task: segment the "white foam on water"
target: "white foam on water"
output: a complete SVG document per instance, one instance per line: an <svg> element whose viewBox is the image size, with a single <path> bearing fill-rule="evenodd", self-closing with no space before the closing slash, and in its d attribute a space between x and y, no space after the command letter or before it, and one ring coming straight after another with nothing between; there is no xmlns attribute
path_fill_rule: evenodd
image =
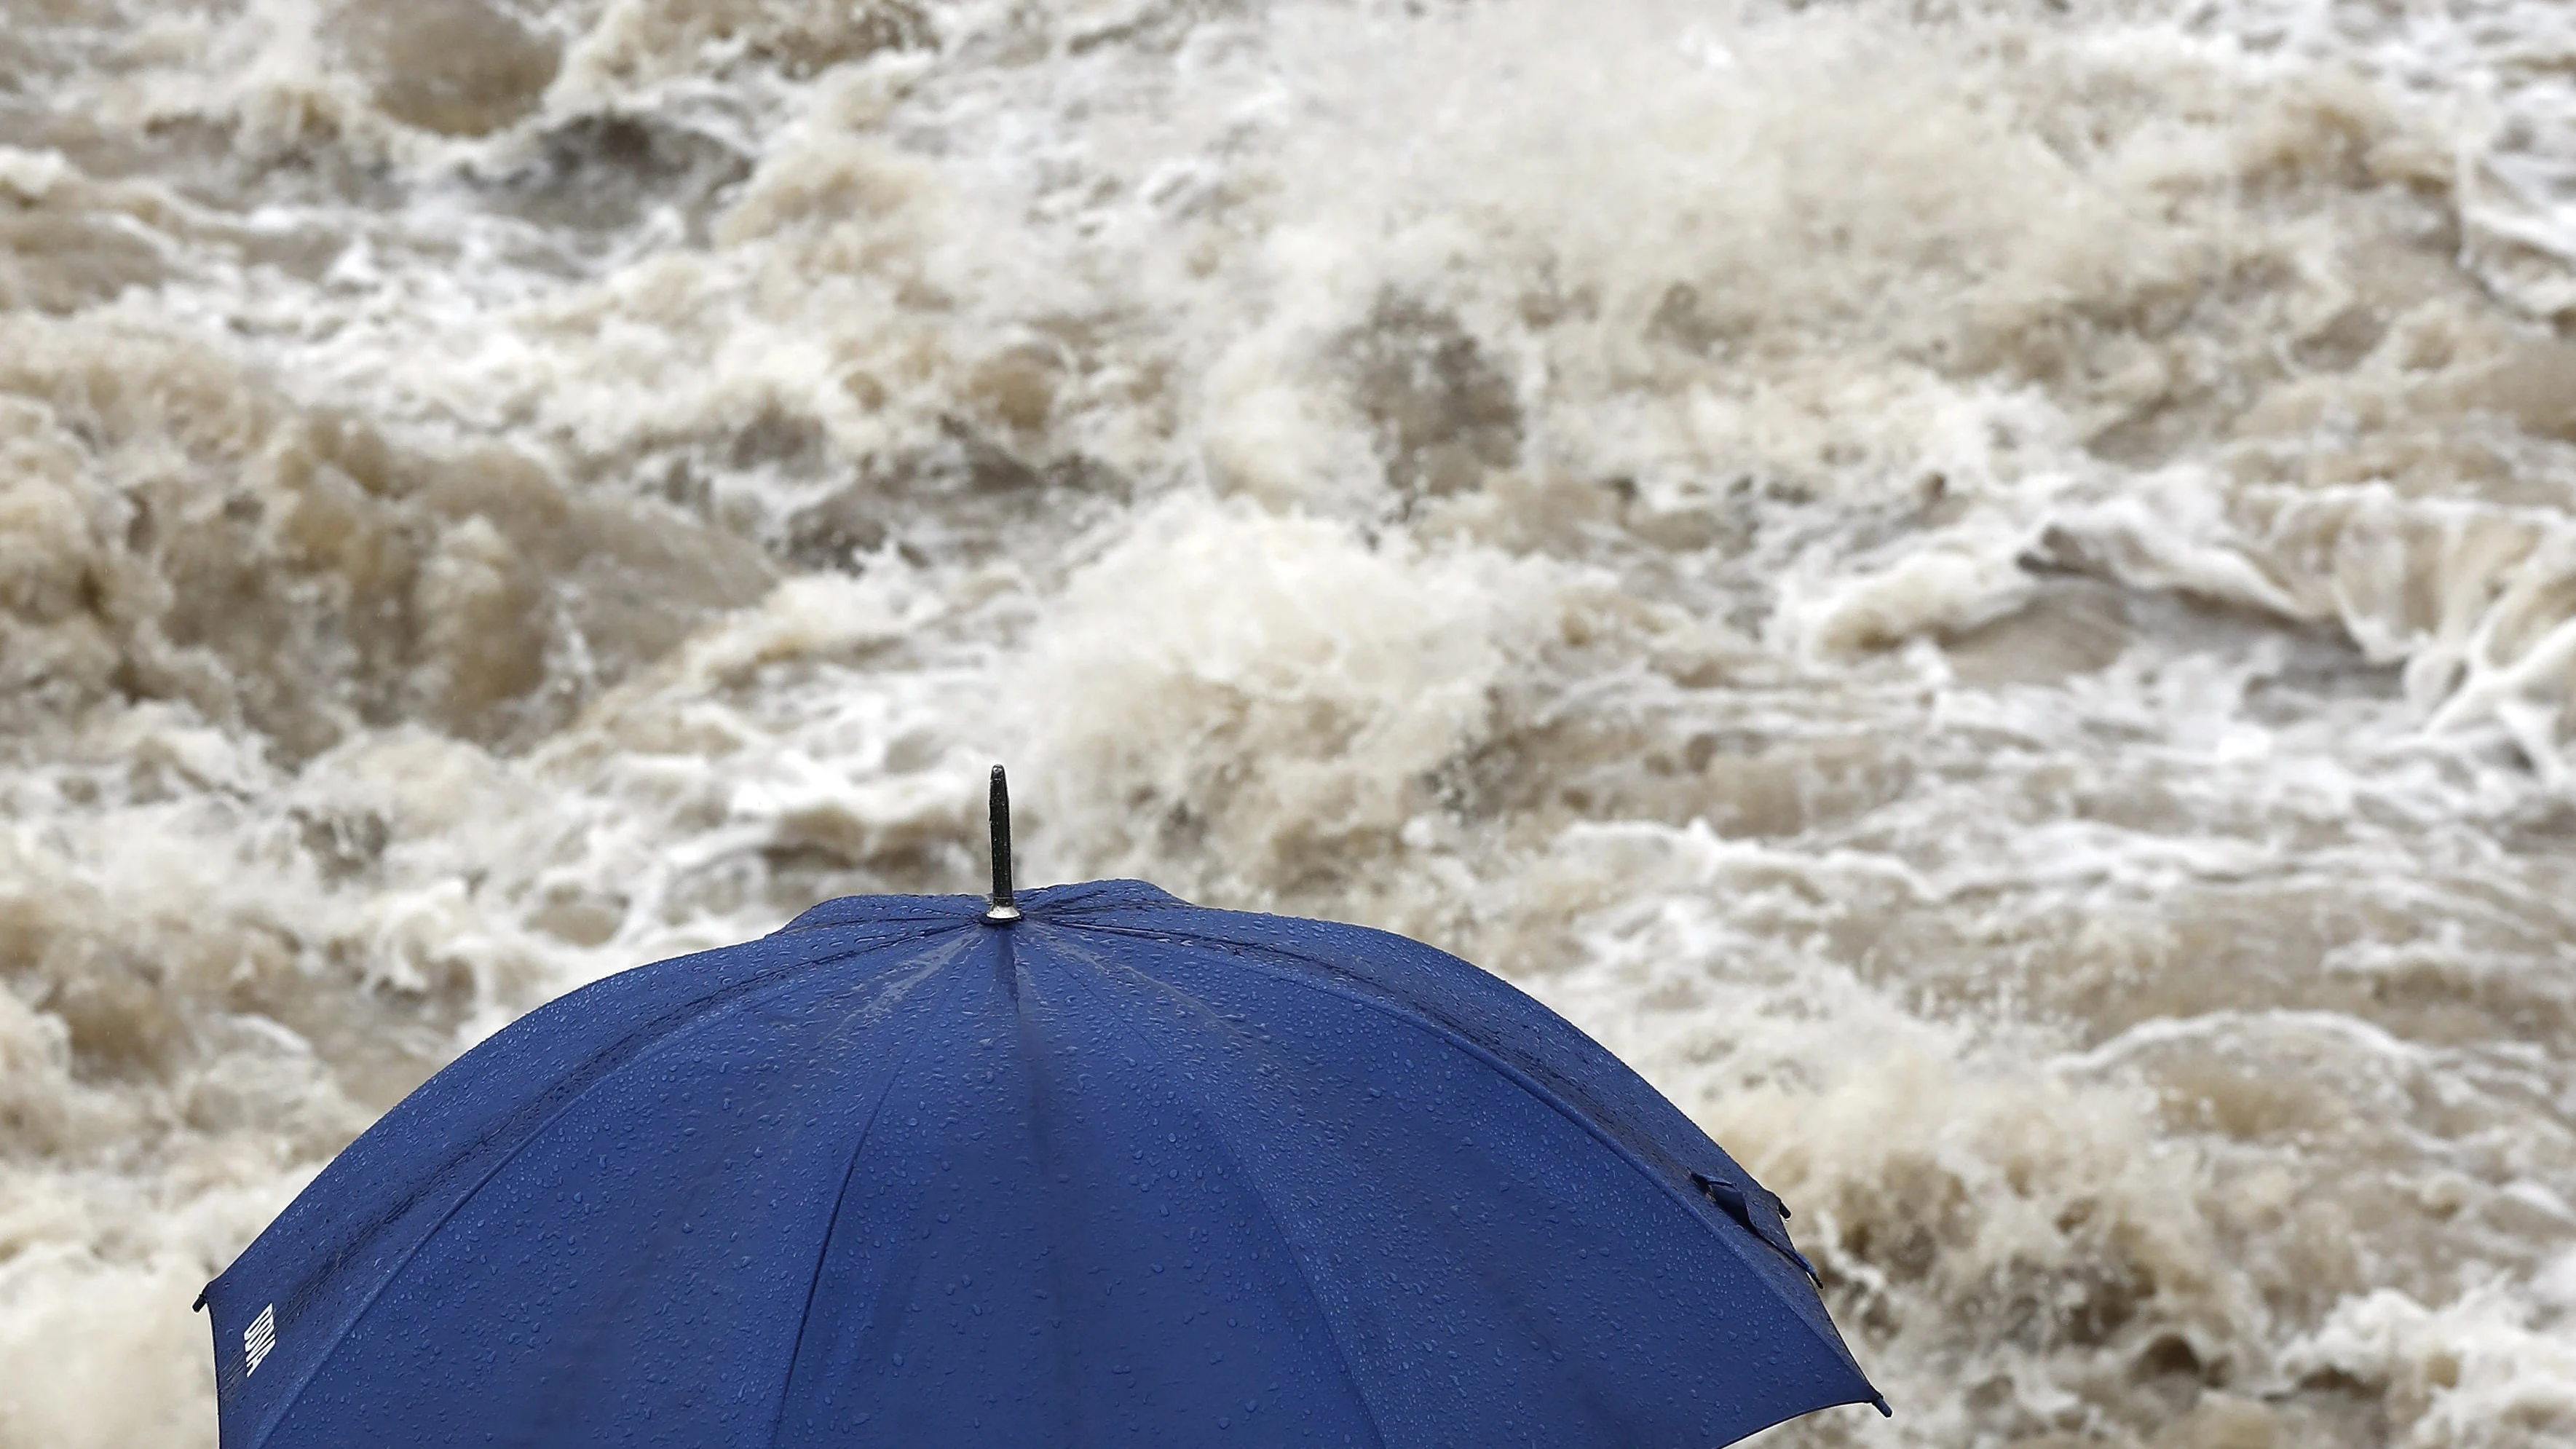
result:
<svg viewBox="0 0 2576 1449"><path fill-rule="evenodd" d="M2549 1446L2576 1434L2576 712L2576 368L2567 13L2550 3L1910 4L899 4L884 0L270 0L188 9L61 0L0 30L0 346L0 1447L213 1442L203 1325L186 1303L347 1139L445 1060L538 1002L618 968L763 932L831 894L979 888L983 767L1011 764L1028 881L1133 872L1212 903L1325 914L1408 930L1511 976L1619 1051L1785 1195L1838 1318L1900 1415L1833 1414L1773 1431L1776 1443Z"/></svg>

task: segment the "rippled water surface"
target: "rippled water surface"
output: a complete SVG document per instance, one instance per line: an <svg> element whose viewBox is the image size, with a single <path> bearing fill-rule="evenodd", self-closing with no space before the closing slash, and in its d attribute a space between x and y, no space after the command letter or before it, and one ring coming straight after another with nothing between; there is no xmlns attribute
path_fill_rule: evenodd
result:
<svg viewBox="0 0 2576 1449"><path fill-rule="evenodd" d="M1775 1432L1782 1445L2533 1448L2576 1443L2576 11L2550 0L1735 4L1182 0L0 0L0 1444L19 1449L214 1443L205 1329L189 1300L341 1144L442 1062L524 1009L610 970L767 930L826 895L976 886L983 766L1012 763L1027 881L1136 873L1199 900L1386 924L1489 964L1622 1052L1792 1202L1835 1309L1899 1416L1840 1410Z"/></svg>

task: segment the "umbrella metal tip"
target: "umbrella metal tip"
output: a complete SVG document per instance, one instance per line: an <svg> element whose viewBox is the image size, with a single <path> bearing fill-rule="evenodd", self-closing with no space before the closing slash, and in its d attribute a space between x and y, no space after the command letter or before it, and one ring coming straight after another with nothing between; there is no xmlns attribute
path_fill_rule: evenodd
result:
<svg viewBox="0 0 2576 1449"><path fill-rule="evenodd" d="M1004 767L997 763L992 767L988 797L991 847L992 887L989 907L983 917L988 923L1005 924L1022 919L1022 914L1014 905L1008 789Z"/></svg>

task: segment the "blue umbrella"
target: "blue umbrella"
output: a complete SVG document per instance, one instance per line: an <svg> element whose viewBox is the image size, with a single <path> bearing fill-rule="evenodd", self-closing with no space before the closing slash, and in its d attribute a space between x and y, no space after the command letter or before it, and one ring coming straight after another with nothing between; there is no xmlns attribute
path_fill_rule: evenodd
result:
<svg viewBox="0 0 2576 1449"><path fill-rule="evenodd" d="M1820 1406L1880 1401L1832 1327L1774 1196L1604 1048L1502 981L1418 942L1358 927L1196 908L1141 882L1112 880L1012 895L1002 780L995 770L995 895L836 899L764 939L623 972L538 1009L443 1070L341 1154L208 1290L225 1449L376 1445L954 1446L1241 1445L1717 1445Z"/></svg>

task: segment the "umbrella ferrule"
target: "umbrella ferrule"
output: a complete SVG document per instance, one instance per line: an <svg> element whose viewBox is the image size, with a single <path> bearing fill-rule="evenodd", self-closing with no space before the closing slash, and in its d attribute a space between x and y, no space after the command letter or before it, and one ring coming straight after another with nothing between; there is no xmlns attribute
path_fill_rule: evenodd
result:
<svg viewBox="0 0 2576 1449"><path fill-rule="evenodd" d="M992 767L988 799L993 883L989 906L983 917L987 922L1005 924L1022 919L1022 914L1014 904L1008 791L1004 767L998 763Z"/></svg>

